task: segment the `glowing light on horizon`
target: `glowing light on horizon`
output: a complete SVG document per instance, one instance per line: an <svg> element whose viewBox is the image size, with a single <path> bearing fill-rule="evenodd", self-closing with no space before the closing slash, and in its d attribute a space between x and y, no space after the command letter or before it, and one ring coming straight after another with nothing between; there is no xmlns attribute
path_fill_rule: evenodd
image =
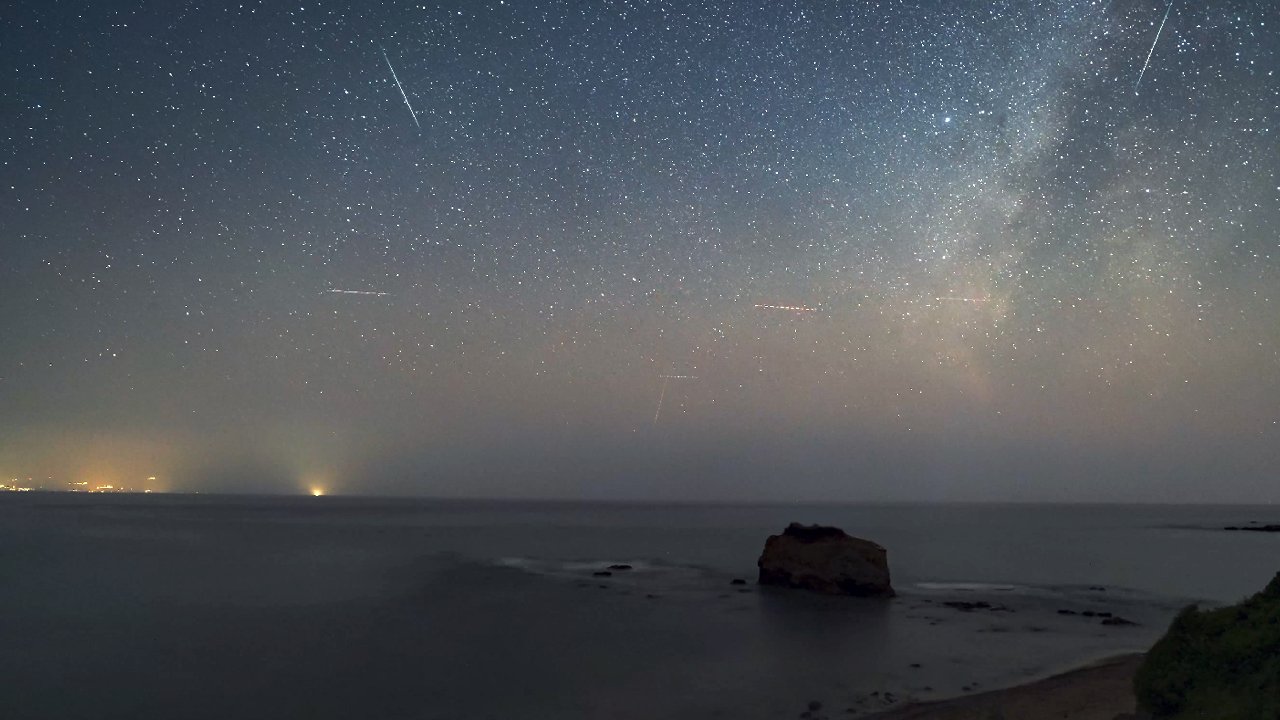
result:
<svg viewBox="0 0 1280 720"><path fill-rule="evenodd" d="M325 492L324 488L318 486L314 486L310 488L310 493L313 497L317 497L324 496Z"/></svg>

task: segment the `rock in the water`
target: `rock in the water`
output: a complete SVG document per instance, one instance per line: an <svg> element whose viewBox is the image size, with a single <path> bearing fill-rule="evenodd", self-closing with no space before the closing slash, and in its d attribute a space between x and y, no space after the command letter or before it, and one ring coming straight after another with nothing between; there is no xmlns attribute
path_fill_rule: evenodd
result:
<svg viewBox="0 0 1280 720"><path fill-rule="evenodd" d="M823 593L873 597L891 597L895 594L891 585L886 550L874 542L850 536L838 528L823 526L808 526L792 523L779 535L770 536L758 561L760 584L801 588Z"/></svg>
<svg viewBox="0 0 1280 720"><path fill-rule="evenodd" d="M746 585L746 580L739 578L733 578L730 583L732 585Z"/></svg>
<svg viewBox="0 0 1280 720"><path fill-rule="evenodd" d="M597 577L608 577L612 576L613 572L605 570L607 571L599 571L593 572L593 575Z"/></svg>
<svg viewBox="0 0 1280 720"><path fill-rule="evenodd" d="M608 566L608 570L615 571L624 571L633 569L633 566L629 564L613 564Z"/></svg>
<svg viewBox="0 0 1280 720"><path fill-rule="evenodd" d="M1112 626L1134 626L1139 624L1135 622L1119 616L1109 616L1101 621L1101 625Z"/></svg>
<svg viewBox="0 0 1280 720"><path fill-rule="evenodd" d="M994 612L1012 612L1011 608L1001 605L994 605L988 602L982 601L947 601L942 603L946 607L966 612L971 612L977 610L986 610Z"/></svg>

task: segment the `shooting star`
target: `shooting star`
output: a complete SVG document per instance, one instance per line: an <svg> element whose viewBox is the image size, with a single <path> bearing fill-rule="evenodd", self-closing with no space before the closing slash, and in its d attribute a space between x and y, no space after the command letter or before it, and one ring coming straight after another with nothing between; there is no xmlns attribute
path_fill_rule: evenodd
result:
<svg viewBox="0 0 1280 720"><path fill-rule="evenodd" d="M1137 96L1140 84L1149 65L1165 25L1176 0L1170 0L1163 18L1148 54L1135 84L1134 92Z"/></svg>
<svg viewBox="0 0 1280 720"><path fill-rule="evenodd" d="M816 312L816 308L804 306L772 305L774 304L756 304L753 306L757 309L763 309L778 310L798 312Z"/></svg>
<svg viewBox="0 0 1280 720"><path fill-rule="evenodd" d="M380 297L388 296L390 293L386 292L357 290L333 289L328 289L324 293L334 294Z"/></svg>
<svg viewBox="0 0 1280 720"><path fill-rule="evenodd" d="M422 130L416 113L412 107L393 67L385 50L386 49L380 48L387 64L390 70L394 80L405 102L418 129Z"/></svg>
<svg viewBox="0 0 1280 720"><path fill-rule="evenodd" d="M698 376L680 374L676 374L673 367L673 372L657 376L663 380L655 413L652 425L657 426L663 406L668 383L672 380L697 380Z"/></svg>

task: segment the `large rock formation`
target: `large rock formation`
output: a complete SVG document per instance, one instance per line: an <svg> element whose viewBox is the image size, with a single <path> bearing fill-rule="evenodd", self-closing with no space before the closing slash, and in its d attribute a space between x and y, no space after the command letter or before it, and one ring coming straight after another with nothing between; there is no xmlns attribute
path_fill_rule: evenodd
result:
<svg viewBox="0 0 1280 720"><path fill-rule="evenodd" d="M1279 572L1263 591L1236 605L1202 611L1193 606L1186 608L1176 617L1167 633L1149 651L1136 675L1134 685L1139 705L1151 718L1185 720L1238 720L1258 718L1280 718L1280 576Z"/></svg>
<svg viewBox="0 0 1280 720"><path fill-rule="evenodd" d="M874 542L850 536L838 528L817 525L809 526L791 523L781 535L770 536L758 561L760 584L801 588L824 593L872 597L892 597L894 593L891 584L885 549Z"/></svg>

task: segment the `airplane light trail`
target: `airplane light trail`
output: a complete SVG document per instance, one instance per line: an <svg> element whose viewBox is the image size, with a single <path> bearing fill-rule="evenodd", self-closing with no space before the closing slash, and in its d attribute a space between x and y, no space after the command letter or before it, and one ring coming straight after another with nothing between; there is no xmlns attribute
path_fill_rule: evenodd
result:
<svg viewBox="0 0 1280 720"><path fill-rule="evenodd" d="M331 294L355 295L360 296L367 296L380 297L387 296L391 293L376 291L348 290L340 289L329 289L324 292Z"/></svg>
<svg viewBox="0 0 1280 720"><path fill-rule="evenodd" d="M1163 18L1160 24L1156 35L1134 87L1135 96L1137 95L1139 86L1148 67L1163 30L1173 6L1176 0L1170 0Z"/></svg>
<svg viewBox="0 0 1280 720"><path fill-rule="evenodd" d="M380 48L387 64L390 70L394 80L406 104L410 111L416 126L421 131L421 127L418 118L408 99L406 94L390 61L385 49Z"/></svg>
<svg viewBox="0 0 1280 720"><path fill-rule="evenodd" d="M981 303L988 302L989 298L952 297L935 297L934 300L939 302L944 301L968 302L975 303Z"/></svg>
<svg viewBox="0 0 1280 720"><path fill-rule="evenodd" d="M816 312L816 308L801 306L774 305L772 304L756 304L753 306L757 309L767 309L800 312Z"/></svg>

